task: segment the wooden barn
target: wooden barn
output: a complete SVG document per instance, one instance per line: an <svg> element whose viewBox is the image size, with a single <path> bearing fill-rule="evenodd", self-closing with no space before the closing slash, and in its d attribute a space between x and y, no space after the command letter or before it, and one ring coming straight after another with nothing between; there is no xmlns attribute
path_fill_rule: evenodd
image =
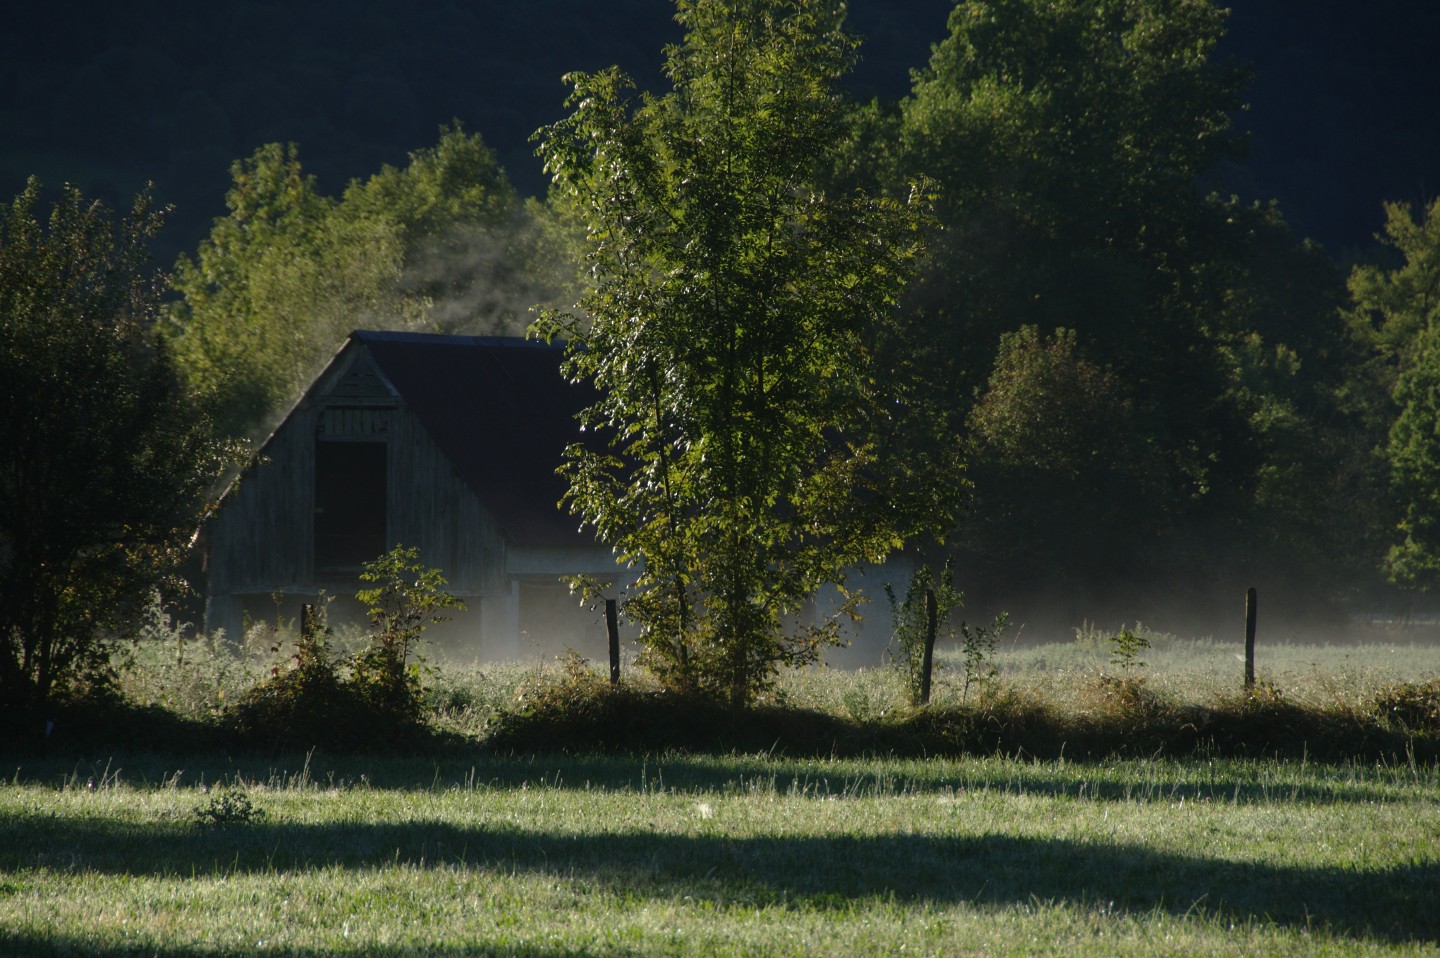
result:
<svg viewBox="0 0 1440 958"><path fill-rule="evenodd" d="M448 654L463 658L508 659L571 649L603 660L607 645L602 613L582 607L561 578L572 573L619 579L611 549L596 542L559 504L566 487L556 472L564 447L582 437L575 416L594 396L560 374L562 348L514 338L356 331L262 446L254 463L227 492L203 533L206 567L206 630L236 637L250 624L298 618L300 604L330 596L332 623L360 616L354 598L362 565L399 544L417 548L425 566L439 568L468 609L431 634ZM826 657L834 664L878 665L889 636L890 618L882 600L867 607L864 621L846 628L853 645ZM912 568L903 556L880 569L852 570L847 582L876 598L892 580L902 594ZM820 595L808 615L837 599Z"/></svg>
<svg viewBox="0 0 1440 958"><path fill-rule="evenodd" d="M360 567L397 544L416 547L425 565L439 568L468 608L438 634L451 654L501 659L571 646L587 654L604 654L604 622L570 595L560 576L575 573L615 574L611 550L595 543L559 505L565 482L555 474L564 447L581 436L574 415L588 402L585 390L567 383L560 373L561 348L519 339L356 331L260 449L256 461L224 497L204 533L207 568L206 627L236 637L248 622L295 616L299 605L324 593L337 599L332 613L353 614Z"/></svg>

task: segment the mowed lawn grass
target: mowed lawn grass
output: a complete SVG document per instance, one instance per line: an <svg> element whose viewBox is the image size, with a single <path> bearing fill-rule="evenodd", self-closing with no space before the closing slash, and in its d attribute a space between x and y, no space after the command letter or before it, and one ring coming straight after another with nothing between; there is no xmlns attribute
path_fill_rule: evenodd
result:
<svg viewBox="0 0 1440 958"><path fill-rule="evenodd" d="M1440 769L1408 765L1323 765L1295 760L1118 760L1096 763L993 758L950 760L799 760L768 756L608 758L490 756L480 752L439 761L296 757L279 762L132 755L81 763L39 760L8 769L0 793L0 953L8 955L392 954L457 955L954 955L1195 955L1434 954L1440 936ZM217 811L226 795L245 795L257 814L227 825L203 825L196 811Z"/></svg>

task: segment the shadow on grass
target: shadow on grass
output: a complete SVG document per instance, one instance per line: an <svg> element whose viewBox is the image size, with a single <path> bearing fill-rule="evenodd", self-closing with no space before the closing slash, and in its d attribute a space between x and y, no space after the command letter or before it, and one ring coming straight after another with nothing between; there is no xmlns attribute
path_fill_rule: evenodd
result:
<svg viewBox="0 0 1440 958"><path fill-rule="evenodd" d="M714 758L676 753L651 757L549 756L478 757L475 762L437 766L446 773L441 780L498 788L514 788L526 785L578 790L651 791L700 795L753 791L817 797L875 797L985 790L1006 794L1101 801L1172 804L1179 801L1207 801L1241 805L1300 803L1325 805L1389 803L1403 805L1405 800L1389 785L1323 781L1329 773L1312 765L1311 781L1288 781L1282 771L1273 782L1240 775L1245 770L1264 772L1267 764L1226 761L1213 766L1170 759L1155 767L1133 761L1056 762L948 761L931 763L859 759L822 762L755 755ZM1156 775L1163 776L1173 761L1174 781L1151 781ZM368 777L371 786L387 787L384 774ZM405 788L398 780L389 787Z"/></svg>
<svg viewBox="0 0 1440 958"><path fill-rule="evenodd" d="M1400 808L1424 793L1413 787L1435 780L1433 770L1399 771L1393 781L1343 781L1344 773L1328 766L1230 760L1194 762L1185 759L1030 762L956 759L942 762L883 758L826 761L758 755L709 756L672 753L654 756L537 754L499 755L473 748L449 750L443 757L423 758L291 753L273 758L207 753L100 752L95 759L39 758L18 763L8 778L14 784L61 788L92 782L155 787L164 784L261 783L273 788L372 789L387 791L455 791L536 787L559 790L707 795L755 792L812 797L868 797L986 791L1009 795L1136 803L1214 802L1241 806L1284 803L1329 805L1385 803Z"/></svg>
<svg viewBox="0 0 1440 958"><path fill-rule="evenodd" d="M481 750L460 749L436 759L293 753L270 759L214 753L167 754L144 752L99 753L98 758L27 760L10 770L9 783L57 788L109 783L140 787L182 784L261 783L273 788L370 789L385 791L458 791L536 787L556 790L642 793L655 791L697 796L754 792L811 797L877 797L987 791L1008 795L1135 803L1213 802L1240 806L1303 803L1313 805L1373 804L1381 802L1399 808L1426 798L1416 786L1435 779L1428 769L1424 779L1346 782L1334 768L1312 763L1305 768L1239 760L1195 763L1180 759L1072 762L864 760L821 761L757 755L701 756L674 753L656 756L546 755L497 756Z"/></svg>
<svg viewBox="0 0 1440 958"><path fill-rule="evenodd" d="M42 713L47 717L0 715L0 759L43 760L53 756L113 753L117 751L182 754L224 750L243 755L263 755L308 748L318 740L314 720L255 731L236 728L233 719L212 718L208 720L185 717L160 706L136 704L116 699L96 701L61 705ZM332 749L363 756L440 755L474 747L475 743L457 735L419 724L403 724L376 719L367 723L354 721L354 715L340 714L326 719L334 728L318 729L318 737Z"/></svg>
<svg viewBox="0 0 1440 958"><path fill-rule="evenodd" d="M784 837L681 836L624 831L559 833L504 826L468 827L433 821L374 824L310 825L268 822L202 831L182 822L138 825L110 820L64 820L41 816L0 817L0 866L7 870L43 868L63 872L166 878L405 866L545 874L585 879L621 895L720 901L735 904L846 910L858 899L1013 906L1035 902L1071 904L1133 914L1203 915L1237 923L1272 922L1282 928L1324 930L1335 936L1401 942L1435 942L1440 931L1440 863L1429 862L1386 868L1301 867L1203 857L1139 846L993 834Z"/></svg>
<svg viewBox="0 0 1440 958"><path fill-rule="evenodd" d="M44 935L33 935L0 929L0 954L28 958L74 958L79 955L88 958L137 958L197 958L205 956L253 954L253 950L244 948L228 949L215 946L171 946L137 942L133 945L98 946L92 942ZM478 943L466 946L448 946L431 944L411 946L367 945L352 953L370 956L402 956L423 955L427 958L561 958L584 958L588 955L615 955L615 950L609 947L592 952L566 947L548 948L536 945L501 945ZM288 945L282 953L291 958L329 958L337 952L330 949L297 948Z"/></svg>

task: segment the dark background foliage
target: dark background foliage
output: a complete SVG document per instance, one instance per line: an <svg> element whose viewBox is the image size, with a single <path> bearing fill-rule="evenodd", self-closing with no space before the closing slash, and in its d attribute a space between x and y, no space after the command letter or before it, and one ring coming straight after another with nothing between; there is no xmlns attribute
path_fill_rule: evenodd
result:
<svg viewBox="0 0 1440 958"><path fill-rule="evenodd" d="M485 137L523 194L543 193L544 182L528 136L563 113L562 73L618 63L647 87L660 84L661 46L679 39L667 0L430 3L242 0L214 5L145 0L123 4L62 0L4 5L0 20L0 196L17 194L29 173L56 187L65 179L118 207L148 179L155 180L157 200L176 206L160 252L162 262L195 245L222 208L230 162L267 142L298 142L307 166L328 194L434 140L436 128L454 118ZM1340 259L1365 246L1383 221L1380 200L1423 201L1437 189L1432 161L1440 144L1440 77L1427 65L1427 47L1440 30L1440 7L1403 0L1376 0L1359 9L1336 0L1300 4L1235 3L1223 52L1254 65L1249 108L1236 121L1254 132L1249 159L1225 172L1223 186L1247 199L1277 198L1298 235L1316 238ZM865 39L860 66L846 82L858 96L896 99L909 92L909 69L924 66L930 45L943 38L950 0L857 0L849 6L852 26Z"/></svg>
<svg viewBox="0 0 1440 958"><path fill-rule="evenodd" d="M1348 326L1344 275L1355 261L1392 266L1414 251L1374 243L1386 200L1426 204L1440 129L1440 84L1422 56L1440 14L1406 0L1378 0L1359 11L1320 0L1301 6L1238 4L1215 59L1251 65L1239 108L1226 70L1204 71L1179 104L1126 92L1136 63L1173 79L1178 58L1090 57L1072 69L1063 33L1023 29L1019 46L987 45L988 56L1025 59L1049 43L1053 100L1028 120L1021 88L1006 93L1019 139L988 135L987 116L953 112L972 77L954 68L903 111L866 110L831 165L841 177L925 172L940 180L949 221L941 258L882 350L931 389L914 391L913 418L935 423L942 451L962 438L977 496L961 558L976 604L1015 608L1010 586L1070 595L1078 616L1102 600L1147 616L1132 593L1145 570L1166 569L1156 603L1212 605L1243 583L1282 587L1301 609L1332 610L1316 596L1356 598L1371 586L1402 503L1391 502L1381 450L1398 408L1391 389L1409 353L1386 350L1424 319L1414 302L1379 326L1366 303ZM180 6L163 0L117 5L61 1L0 9L0 196L36 173L56 198L65 180L120 209L147 179L174 212L155 252L164 265L193 249L224 209L232 162L267 146L304 187L279 235L304 252L365 249L347 228L397 227L393 261L336 264L319 255L299 287L357 292L366 276L396 295L313 301L287 287L276 294L286 320L295 306L321 356L336 332L317 319L405 313L403 297L436 249L473 263L475 244L411 249L403 208L415 181L383 164L403 164L452 120L483 138L522 195L546 189L530 134L565 114L563 73L618 64L646 87L662 88L663 46L681 39L668 0L431 3L411 10L389 0ZM860 67L843 81L858 98L902 99L947 29L951 0L855 0L849 23L864 40ZM551 268L541 240L511 243L511 225L565 234L564 208L518 204L478 140L465 170L496 203L479 236L504 268L469 282L492 290L514 272L519 317ZM207 328L189 309L210 280L189 285L182 260L169 316L179 365L202 387L185 335ZM1129 0L1122 7L1205 21L1204 44L1215 34L1208 4ZM268 234L233 258L236 271L257 271L253 250L291 262L284 246ZM212 243L255 217L242 202L211 234ZM1227 109L1246 138L1242 151L1214 132ZM268 315L255 305L225 314L248 333ZM1136 163L1121 162L1128 136L1160 145ZM1017 22L1026 3L988 0L1002 22ZM310 377L304 369L270 400L279 409ZM1038 409L1044 427L1025 434L1016 423ZM1085 0L1078 23L1111 4ZM211 386L233 404L234 381ZM1206 199L1210 187L1240 203Z"/></svg>

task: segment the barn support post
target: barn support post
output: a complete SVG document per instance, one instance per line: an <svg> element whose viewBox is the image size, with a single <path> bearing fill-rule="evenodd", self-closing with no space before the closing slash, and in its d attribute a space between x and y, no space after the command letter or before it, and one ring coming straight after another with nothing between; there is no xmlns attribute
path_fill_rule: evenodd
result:
<svg viewBox="0 0 1440 958"><path fill-rule="evenodd" d="M508 582L508 592L503 600L502 621L502 635L501 658L512 660L520 658L520 582L518 578L510 578Z"/></svg>
<svg viewBox="0 0 1440 958"><path fill-rule="evenodd" d="M1253 690L1255 686L1255 643L1257 612L1257 593L1255 587L1250 587L1246 594L1245 617L1245 664L1244 687L1247 692Z"/></svg>
<svg viewBox="0 0 1440 958"><path fill-rule="evenodd" d="M510 661L520 657L519 624L520 587L518 579L507 578L500 581L500 588L484 593L480 601L481 611L480 634L482 653L488 661Z"/></svg>
<svg viewBox="0 0 1440 958"><path fill-rule="evenodd" d="M213 594L206 598L204 618L205 635L212 639L223 635L230 645L239 646L244 640L239 604L231 595Z"/></svg>
<svg viewBox="0 0 1440 958"><path fill-rule="evenodd" d="M617 601L613 599L605 599L605 614L608 639L610 674L610 682L612 686L618 685L620 676L620 663Z"/></svg>

